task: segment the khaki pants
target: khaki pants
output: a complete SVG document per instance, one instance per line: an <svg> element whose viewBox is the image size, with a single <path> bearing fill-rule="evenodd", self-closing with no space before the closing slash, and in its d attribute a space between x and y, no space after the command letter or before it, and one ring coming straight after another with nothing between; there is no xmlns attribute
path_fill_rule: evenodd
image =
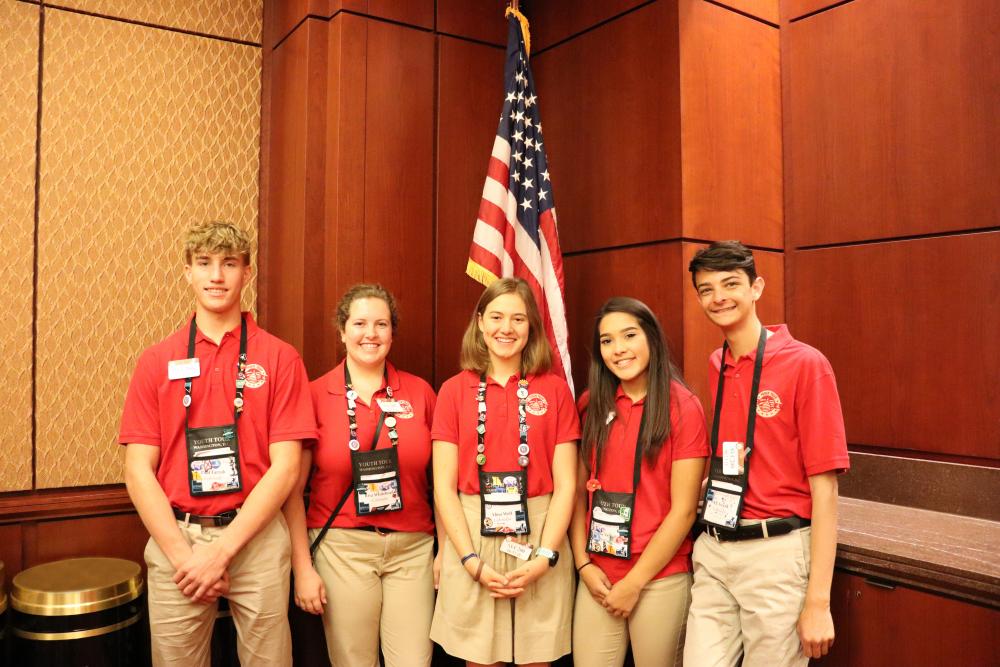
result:
<svg viewBox="0 0 1000 667"><path fill-rule="evenodd" d="M323 620L329 659L334 667L378 667L380 640L387 667L427 667L430 663L433 649L429 634L434 605L433 570L433 537L422 532L394 532L383 535L362 530L333 528L327 532L315 555L315 567L325 583L328 603L324 610ZM314 539L319 530L310 530L310 540Z"/></svg>
<svg viewBox="0 0 1000 667"><path fill-rule="evenodd" d="M695 543L693 554L694 579L684 655L685 663L695 667L732 667L743 654L743 667L806 667L808 660L802 652L796 626L804 601L809 575L810 551L810 528L803 528L782 536L733 542L721 542L707 534L702 534Z"/></svg>
<svg viewBox="0 0 1000 667"><path fill-rule="evenodd" d="M228 570L231 582L228 597L238 636L238 654L242 667L288 666L292 664L291 640L287 612L289 589L290 553L289 533L281 513L249 542L231 562ZM148 570L148 595L153 664L157 667L209 667L211 638L218 605L195 603L181 593L172 579L176 571L154 540L150 539L144 552ZM181 532L190 544L206 544L218 539L224 529L203 527L178 521Z"/></svg>
<svg viewBox="0 0 1000 667"><path fill-rule="evenodd" d="M630 641L636 667L673 667L681 664L688 607L690 603L691 577L690 573L680 573L649 582L643 589L638 601L628 619L611 615L592 596L583 582L579 583L576 597L573 636L573 658L575 667L619 667L623 665Z"/></svg>

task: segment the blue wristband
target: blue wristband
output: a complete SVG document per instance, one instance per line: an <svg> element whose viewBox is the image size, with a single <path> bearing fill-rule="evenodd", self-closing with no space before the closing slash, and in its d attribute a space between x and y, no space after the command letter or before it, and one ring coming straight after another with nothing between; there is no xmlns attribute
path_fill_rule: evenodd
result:
<svg viewBox="0 0 1000 667"><path fill-rule="evenodd" d="M479 558L478 554L474 552L470 552L470 553L466 555L461 558L461 564L464 566L465 563L472 558Z"/></svg>

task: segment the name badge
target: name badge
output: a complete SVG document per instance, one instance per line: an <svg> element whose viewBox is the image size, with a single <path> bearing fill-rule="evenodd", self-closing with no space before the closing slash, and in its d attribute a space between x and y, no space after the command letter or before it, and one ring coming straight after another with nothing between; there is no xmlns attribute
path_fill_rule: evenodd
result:
<svg viewBox="0 0 1000 667"><path fill-rule="evenodd" d="M635 493L607 492L597 489L593 494L587 549L589 553L605 555L623 559L631 559L631 531L635 498Z"/></svg>
<svg viewBox="0 0 1000 667"><path fill-rule="evenodd" d="M242 490L242 482L240 468L238 438L236 424L213 427L192 428L186 429L186 439L189 468L189 488L191 496L200 496L229 493Z"/></svg>
<svg viewBox="0 0 1000 667"><path fill-rule="evenodd" d="M739 442L727 441L723 443L723 452L722 456L723 466L723 474L729 476L734 476L742 474L742 467L740 459L740 455L743 449L743 443Z"/></svg>
<svg viewBox="0 0 1000 667"><path fill-rule="evenodd" d="M710 479L705 498L702 519L707 523L730 529L735 529L738 523L741 503L742 487L731 484Z"/></svg>
<svg viewBox="0 0 1000 667"><path fill-rule="evenodd" d="M399 413L405 411L398 400L389 400L377 399L377 402L381 411L385 413Z"/></svg>
<svg viewBox="0 0 1000 667"><path fill-rule="evenodd" d="M355 508L357 516L386 512L400 511L403 507L401 494L399 462L396 447L365 452L351 451L352 470L355 495Z"/></svg>
<svg viewBox="0 0 1000 667"><path fill-rule="evenodd" d="M509 536L504 539L499 550L521 560L528 560L533 552L533 546L523 541L517 540Z"/></svg>
<svg viewBox="0 0 1000 667"><path fill-rule="evenodd" d="M519 471L488 473L480 472L481 527L480 534L484 536L513 535L524 535L530 533L527 509L527 474L523 471Z"/></svg>
<svg viewBox="0 0 1000 667"><path fill-rule="evenodd" d="M168 379L172 380L194 378L200 376L200 361L198 357L186 359L174 360L168 361Z"/></svg>

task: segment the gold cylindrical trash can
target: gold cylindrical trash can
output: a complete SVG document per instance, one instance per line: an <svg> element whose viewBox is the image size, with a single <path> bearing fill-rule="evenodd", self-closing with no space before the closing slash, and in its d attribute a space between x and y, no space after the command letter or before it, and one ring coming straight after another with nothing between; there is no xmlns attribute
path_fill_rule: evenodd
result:
<svg viewBox="0 0 1000 667"><path fill-rule="evenodd" d="M13 614L11 626L14 646L14 664L28 666L64 665L68 667L131 667L149 664L148 632L145 616L144 584L140 566L132 561L114 558L77 558L43 564L21 572L13 579L10 598Z"/></svg>

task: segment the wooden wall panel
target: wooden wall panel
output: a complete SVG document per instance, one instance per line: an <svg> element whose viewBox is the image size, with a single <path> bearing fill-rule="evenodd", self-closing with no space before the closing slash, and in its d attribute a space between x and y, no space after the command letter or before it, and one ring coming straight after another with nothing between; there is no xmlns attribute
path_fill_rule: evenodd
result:
<svg viewBox="0 0 1000 667"><path fill-rule="evenodd" d="M1000 293L991 287L996 277L996 258L1000 252L1000 232L985 233L794 252L789 256L789 318L798 337L824 351L837 373L849 443L996 459L1000 458L1000 395L989 390L1000 367L1000 353L993 340L1000 327Z"/></svg>
<svg viewBox="0 0 1000 667"><path fill-rule="evenodd" d="M39 182L36 343L36 488L118 483L121 476L120 448L113 446L127 383L141 350L181 326L192 310L191 293L182 276L181 236L190 223L221 218L240 225L256 238L260 117L260 50L255 47L57 10L46 10ZM246 307L256 303L253 283L243 293Z"/></svg>
<svg viewBox="0 0 1000 667"><path fill-rule="evenodd" d="M780 20L780 15L779 6L780 0L720 0L716 4L722 5L755 18L768 22L777 26Z"/></svg>
<svg viewBox="0 0 1000 667"><path fill-rule="evenodd" d="M432 34L377 21L368 21L365 142L364 280L381 283L394 293L401 315L401 329L393 344L392 359L400 367L425 378L433 375L433 318L433 187L435 38Z"/></svg>
<svg viewBox="0 0 1000 667"><path fill-rule="evenodd" d="M677 238L681 228L678 49L677 44L677 6L672 2L659 2L644 7L534 58L533 63L555 200L558 211L563 252Z"/></svg>
<svg viewBox="0 0 1000 667"><path fill-rule="evenodd" d="M505 47L507 39L507 21L505 17L505 10L509 3L505 0L436 0L437 22L436 29L439 34L459 36L499 45Z"/></svg>
<svg viewBox="0 0 1000 667"><path fill-rule="evenodd" d="M786 164L790 244L803 246L991 227L1000 219L1000 191L997 187L996 157L1000 152L1000 129L995 118L1000 102L1000 58L995 47L1000 28L1000 4L992 0L962 0L947 3L900 0L857 1L789 25L786 30Z"/></svg>
<svg viewBox="0 0 1000 667"><path fill-rule="evenodd" d="M9 595L11 579L20 571L24 569L22 557L22 527L18 524L0 525L0 562L3 562L5 571L5 580L6 590Z"/></svg>
<svg viewBox="0 0 1000 667"><path fill-rule="evenodd" d="M715 388L708 385L708 361L711 354L722 345L724 339L720 331L708 318L701 307L691 281L688 265L696 251L707 244L683 243L681 272L683 272L684 350L683 364L686 380L693 391L701 398L707 417L711 421L711 401ZM758 316L765 325L785 323L785 256L781 253L776 252L754 251L757 274L765 279L765 288L757 307ZM800 333L794 326L789 328L793 336L799 337Z"/></svg>
<svg viewBox="0 0 1000 667"><path fill-rule="evenodd" d="M801 17L833 7L839 4L843 4L845 0L778 0L781 18L783 22L794 20Z"/></svg>
<svg viewBox="0 0 1000 667"><path fill-rule="evenodd" d="M629 296L639 299L648 305L659 318L676 363L680 364L684 356L682 290L684 286L681 271L681 243L674 242L574 255L565 258L566 298L567 321L574 380L578 395L586 388L591 346L591 340L595 314L607 299L616 296Z"/></svg>
<svg viewBox="0 0 1000 667"><path fill-rule="evenodd" d="M954 600L900 586L892 587L871 584L861 577L838 573L838 577L848 578L853 594L850 598L848 665L908 665L916 667L929 667L941 665L1000 665L1000 643L994 640L1000 633L1000 611Z"/></svg>
<svg viewBox="0 0 1000 667"><path fill-rule="evenodd" d="M342 356L343 348L332 320L335 305L347 287L364 279L364 247L366 118L365 105L367 31L365 18L341 14L329 22L329 36L327 94L326 168L324 178L325 216L324 281L323 326L331 335L322 355L324 361L316 372L321 373L334 366Z"/></svg>
<svg viewBox="0 0 1000 667"><path fill-rule="evenodd" d="M683 211L683 237L708 240L734 238L751 245L779 249L784 247L782 174L781 99L778 29L702 0L680 0L680 86Z"/></svg>
<svg viewBox="0 0 1000 667"><path fill-rule="evenodd" d="M44 521L37 524L37 546L31 562L25 562L25 567L30 567L38 564L71 557L98 556L124 558L144 565L143 552L149 536L137 514L132 513L52 521Z"/></svg>
<svg viewBox="0 0 1000 667"><path fill-rule="evenodd" d="M538 0L526 4L526 9L531 22L532 42L532 51L539 51L630 10L638 7L648 0L550 0ZM673 0L661 0L660 4L669 4ZM614 43L614 48L621 47L619 43ZM607 50L602 48L602 52L607 56Z"/></svg>
<svg viewBox="0 0 1000 667"><path fill-rule="evenodd" d="M0 440L0 491L26 490L32 487L32 367L33 361L32 334L34 283L34 234L37 98L39 38L39 7L4 1L0 6L0 115L0 265L0 312L4 312L5 322L0 335Z"/></svg>
<svg viewBox="0 0 1000 667"><path fill-rule="evenodd" d="M266 0L264 14L263 38L265 48L271 49L287 38L292 31L309 16L319 19L329 18L329 8L330 0Z"/></svg>
<svg viewBox="0 0 1000 667"><path fill-rule="evenodd" d="M311 375L320 373L325 344L322 308L306 308L306 304L323 304L323 282L309 279L323 270L324 223L323 180L326 152L323 146L326 124L327 23L310 19L290 36L271 56L273 86L269 121L271 149L270 160L281 167L270 171L268 201L267 245L262 248L262 276L270 293L266 310L268 330L293 345L301 352Z"/></svg>
<svg viewBox="0 0 1000 667"><path fill-rule="evenodd" d="M420 27L430 30L434 28L434 10L435 0L330 0L329 16L341 10L354 12Z"/></svg>
<svg viewBox="0 0 1000 667"><path fill-rule="evenodd" d="M504 54L502 50L442 36L438 42L437 190L435 284L435 364L434 383L438 385L457 371L462 334L483 287L464 273L503 97L502 87ZM473 105L468 100L480 100Z"/></svg>

